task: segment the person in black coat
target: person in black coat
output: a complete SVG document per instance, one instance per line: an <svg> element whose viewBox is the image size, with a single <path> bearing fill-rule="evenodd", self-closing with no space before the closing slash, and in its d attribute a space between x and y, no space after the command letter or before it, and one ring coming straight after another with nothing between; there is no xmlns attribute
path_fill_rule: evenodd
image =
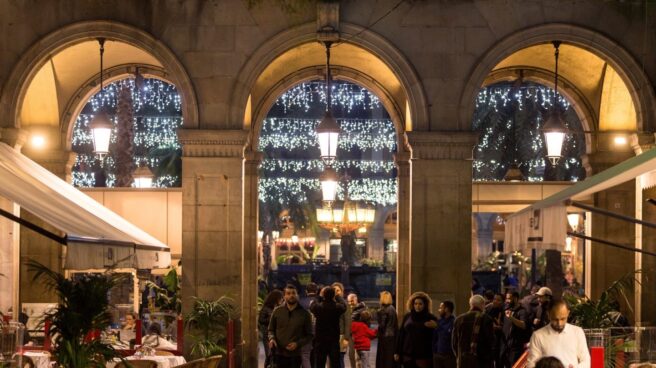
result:
<svg viewBox="0 0 656 368"><path fill-rule="evenodd" d="M494 338L493 319L485 313L485 299L479 295L474 295L469 299L470 311L459 316L455 320L451 342L453 350L456 356L457 364L457 368L494 368Z"/></svg>
<svg viewBox="0 0 656 368"><path fill-rule="evenodd" d="M417 292L411 295L406 306L409 311L403 318L399 331L396 352L394 356L395 361L400 362L404 368L432 368L432 341L433 329L437 327L437 317L430 312L432 302L430 298L426 293L421 292Z"/></svg>
<svg viewBox="0 0 656 368"><path fill-rule="evenodd" d="M268 368L271 364L272 353L269 347L268 328L271 318L274 309L280 305L283 299L283 293L279 290L272 290L266 297L258 316L258 327L263 343L265 355L265 363L264 367Z"/></svg>
<svg viewBox="0 0 656 368"><path fill-rule="evenodd" d="M378 330L378 344L376 356L376 368L395 368L399 365L394 360L394 355L396 348L396 340L398 328L397 313L393 305L393 301L391 293L387 291L380 292L380 308L377 312Z"/></svg>
<svg viewBox="0 0 656 368"><path fill-rule="evenodd" d="M343 298L336 295L334 289L330 286L322 289L319 296L310 306L310 310L316 318L314 347L316 367L324 367L328 359L331 367L340 367L340 349L339 345L340 331L340 317L346 310L346 304Z"/></svg>

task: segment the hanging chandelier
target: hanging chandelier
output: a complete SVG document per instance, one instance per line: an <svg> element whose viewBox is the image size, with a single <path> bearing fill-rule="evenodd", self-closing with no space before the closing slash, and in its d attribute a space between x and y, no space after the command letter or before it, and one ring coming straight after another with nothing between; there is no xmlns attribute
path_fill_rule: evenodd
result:
<svg viewBox="0 0 656 368"><path fill-rule="evenodd" d="M103 157L109 153L109 147L113 125L106 111L104 106L101 106L95 114L89 125L91 131L94 148L94 152L102 161ZM100 47L100 94L104 93L103 76L103 59L105 38L98 38L98 42Z"/></svg>
<svg viewBox="0 0 656 368"><path fill-rule="evenodd" d="M558 106L558 62L560 41L553 41L555 60L555 77L554 100L551 113L544 125L543 128L547 149L547 156L552 165L556 165L562 156L562 148L567 130L559 107Z"/></svg>

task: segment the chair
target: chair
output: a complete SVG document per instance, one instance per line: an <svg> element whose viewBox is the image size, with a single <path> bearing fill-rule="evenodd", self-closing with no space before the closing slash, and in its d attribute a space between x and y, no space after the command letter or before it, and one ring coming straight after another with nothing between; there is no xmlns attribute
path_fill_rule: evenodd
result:
<svg viewBox="0 0 656 368"><path fill-rule="evenodd" d="M30 357L26 356L22 356L22 362L20 366L20 368L35 368L36 366L34 362Z"/></svg>
<svg viewBox="0 0 656 368"><path fill-rule="evenodd" d="M164 350L156 350L155 353L156 356L174 356L174 354L172 352Z"/></svg>
<svg viewBox="0 0 656 368"><path fill-rule="evenodd" d="M194 360L181 365L176 366L175 368L204 368L205 366L206 359L196 359L198 360Z"/></svg>
<svg viewBox="0 0 656 368"><path fill-rule="evenodd" d="M145 360L130 360L123 362L118 363L115 368L157 368L157 362L151 360L147 360L143 359Z"/></svg>
<svg viewBox="0 0 656 368"><path fill-rule="evenodd" d="M216 355L205 359L205 368L218 368L219 366L219 364L222 358L222 355Z"/></svg>

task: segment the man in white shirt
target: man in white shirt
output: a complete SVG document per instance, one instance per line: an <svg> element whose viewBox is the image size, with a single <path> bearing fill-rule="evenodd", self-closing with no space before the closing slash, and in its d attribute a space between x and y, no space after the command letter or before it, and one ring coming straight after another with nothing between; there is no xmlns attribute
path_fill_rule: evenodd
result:
<svg viewBox="0 0 656 368"><path fill-rule="evenodd" d="M534 332L530 340L527 368L534 368L538 360L543 357L553 356L559 359L563 364L565 368L590 368L590 357L585 336L583 331L580 327L566 323L570 312L568 305L563 301L558 301L553 303L552 307L549 311L550 323L542 328Z"/></svg>

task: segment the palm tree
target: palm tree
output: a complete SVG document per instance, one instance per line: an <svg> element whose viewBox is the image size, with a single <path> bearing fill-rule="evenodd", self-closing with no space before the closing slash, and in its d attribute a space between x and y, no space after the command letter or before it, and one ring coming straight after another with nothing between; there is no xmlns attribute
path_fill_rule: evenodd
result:
<svg viewBox="0 0 656 368"><path fill-rule="evenodd" d="M189 336L194 340L191 352L193 356L205 358L213 355L225 353L226 349L222 346L225 342L227 334L227 325L229 320L238 318L239 310L235 301L231 298L223 296L217 300L209 301L194 297L194 305L192 311L187 315L185 324L187 329L196 332Z"/></svg>
<svg viewBox="0 0 656 368"><path fill-rule="evenodd" d="M109 327L111 320L109 308L108 294L112 288L120 283L125 276L109 272L102 274L90 274L69 279L62 274L54 271L42 264L35 261L28 261L28 267L31 272L36 272L32 280L44 283L47 289L52 290L59 297L59 304L54 310L44 315L43 323L46 319L51 322L51 334L55 336L54 349L54 355L59 366L63 368L84 368L89 367L104 368L107 361L119 356L112 346L104 344L100 339L89 339L90 334L97 331L102 331Z"/></svg>

